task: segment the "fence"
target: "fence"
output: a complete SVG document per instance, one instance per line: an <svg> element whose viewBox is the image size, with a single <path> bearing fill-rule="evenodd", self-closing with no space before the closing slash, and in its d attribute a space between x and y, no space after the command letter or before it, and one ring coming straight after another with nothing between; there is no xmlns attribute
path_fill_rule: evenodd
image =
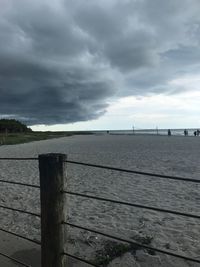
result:
<svg viewBox="0 0 200 267"><path fill-rule="evenodd" d="M64 233L65 227L71 227L83 230L107 237L111 239L137 246L148 250L165 254L171 256L186 260L191 262L200 263L200 260L168 251L143 244L131 240L116 236L103 232L67 222L65 219L65 205L64 196L65 194L107 202L111 202L116 204L151 210L158 212L166 213L191 218L200 219L200 215L190 213L186 213L177 211L133 203L115 200L77 192L68 191L66 187L67 178L66 173L66 163L80 165L88 167L106 169L114 171L155 177L159 179L165 179L199 184L200 180L187 178L156 174L106 166L67 160L67 156L63 154L55 154L54 153L41 155L37 158L0 158L0 160L39 160L40 181L40 185L33 185L25 183L13 181L0 180L0 183L4 183L35 188L40 189L41 209L41 214L38 214L31 212L2 205L0 205L0 209L4 209L9 211L13 211L39 217L41 218L41 242L15 233L2 228L0 230L11 235L24 239L40 246L41 246L41 267L64 267L66 258L67 257L75 259L93 266L99 267L94 263L70 254L65 249L65 237ZM5 257L23 266L29 267L31 266L2 252L0 252L0 256Z"/></svg>

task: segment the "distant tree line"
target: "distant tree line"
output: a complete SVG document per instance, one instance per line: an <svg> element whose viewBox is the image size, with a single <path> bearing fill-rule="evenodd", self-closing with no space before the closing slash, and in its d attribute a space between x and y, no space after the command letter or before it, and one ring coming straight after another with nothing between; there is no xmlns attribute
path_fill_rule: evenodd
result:
<svg viewBox="0 0 200 267"><path fill-rule="evenodd" d="M33 131L24 124L14 119L0 119L0 133L19 133L30 132Z"/></svg>

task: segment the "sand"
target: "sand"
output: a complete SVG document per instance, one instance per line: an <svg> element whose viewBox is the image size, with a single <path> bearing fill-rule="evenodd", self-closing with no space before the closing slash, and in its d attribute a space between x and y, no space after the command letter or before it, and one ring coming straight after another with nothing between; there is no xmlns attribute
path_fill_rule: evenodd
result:
<svg viewBox="0 0 200 267"><path fill-rule="evenodd" d="M56 152L68 154L68 159L98 164L102 164L131 169L199 179L200 169L199 144L200 139L193 137L139 136L92 135L88 136L75 136L11 146L0 146L0 157L34 157L41 153ZM162 249L200 259L200 228L198 219L194 219L118 205L111 203L107 203L70 196L67 200L67 218L69 222L96 229L116 235L131 239L139 239L148 237L151 241L150 245ZM104 197L181 211L199 214L200 202L200 194L199 185L169 180L163 180L153 177L148 177L93 168L67 164L68 182L68 190L96 195ZM157 253L151 256L147 250L137 250L135 255L129 252L110 263L108 267L117 266L137 266L141 267L172 266L198 266L200 265ZM4 184L0 184L1 189L0 200L1 205L13 206L40 213L39 190ZM95 251L103 248L106 238L77 229L67 228L68 242L68 249L70 253L91 260L95 260ZM38 218L0 209L0 227L13 231L38 240L40 239L40 222ZM0 232L0 251L5 252L30 264L34 267L40 267L40 251L38 246L16 238L12 238ZM19 162L0 161L0 179L11 180L39 184L38 163L33 161ZM11 267L17 265L0 257L0 266ZM69 266L76 267L86 265L71 261Z"/></svg>

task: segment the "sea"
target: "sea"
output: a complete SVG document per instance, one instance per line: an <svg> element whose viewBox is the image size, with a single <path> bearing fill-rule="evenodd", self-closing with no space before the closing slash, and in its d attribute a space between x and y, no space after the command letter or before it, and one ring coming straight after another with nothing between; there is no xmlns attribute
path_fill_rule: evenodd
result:
<svg viewBox="0 0 200 267"><path fill-rule="evenodd" d="M134 135L132 134L139 135L168 135L168 131L169 129L162 129L156 128L154 129L144 129L120 130L106 130L92 131L96 134L103 134L108 133L106 134L121 135ZM184 136L184 130L187 130L188 132L188 136L194 136L194 132L198 130L200 128L191 128L187 129L170 129L171 132L171 135L178 136Z"/></svg>

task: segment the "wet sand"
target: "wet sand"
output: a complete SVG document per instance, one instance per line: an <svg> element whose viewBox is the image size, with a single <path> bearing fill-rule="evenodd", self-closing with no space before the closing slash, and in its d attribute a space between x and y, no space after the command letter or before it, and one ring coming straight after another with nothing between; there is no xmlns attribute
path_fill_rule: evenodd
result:
<svg viewBox="0 0 200 267"><path fill-rule="evenodd" d="M191 137L141 136L127 136L92 135L88 136L75 136L11 146L0 146L1 157L34 157L41 153L56 152L68 154L68 159L98 164L102 164L124 168L200 179L200 165L199 150L200 138ZM66 198L68 204L66 208L68 221L77 224L132 239L144 237L152 237L151 245L160 248L192 257L198 257L200 253L200 228L198 220L129 207L123 207L115 204L89 200L71 196ZM99 169L67 164L68 180L68 189L72 191L94 194L94 195L169 209L199 214L200 202L200 194L199 185L175 181L163 180L153 177L147 177ZM199 266L199 265L157 253L151 256L146 250L137 250L135 256L128 252L121 258L116 259L108 266L139 266L143 267L156 266ZM23 188L16 186L0 184L1 188L0 200L2 205L12 206L39 213L40 209L38 189ZM68 228L68 252L95 261L95 252L104 246L105 238L84 231ZM40 240L40 222L38 218L6 211L0 209L0 225L6 229ZM6 234L0 232L0 250L26 262L39 267L40 255L38 246L22 240L10 237ZM0 165L0 175L1 179L13 180L35 184L39 183L37 162L14 162L2 161ZM17 265L0 257L0 266L11 267ZM69 266L87 266L72 262Z"/></svg>

